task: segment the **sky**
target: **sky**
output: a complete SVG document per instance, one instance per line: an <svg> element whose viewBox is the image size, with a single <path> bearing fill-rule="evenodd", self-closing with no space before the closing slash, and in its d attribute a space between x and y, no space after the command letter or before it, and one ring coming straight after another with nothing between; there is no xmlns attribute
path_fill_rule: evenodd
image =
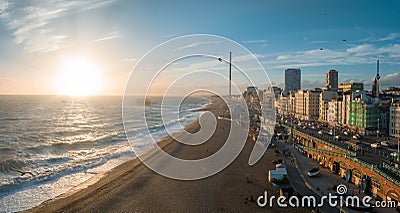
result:
<svg viewBox="0 0 400 213"><path fill-rule="evenodd" d="M88 94L111 95L122 95L132 70L139 61L149 50L170 39L191 34L210 34L228 38L244 46L257 58L266 72L273 85L283 86L284 68L300 68L302 72L302 88L306 89L324 86L325 71L332 69L338 70L340 82L364 82L368 90L376 73L376 59L380 60L381 89L390 86L400 86L400 20L400 0L376 1L353 0L349 1L305 0L301 1L275 0L261 1L164 1L148 0L144 1L126 0L42 0L22 1L0 0L0 94L77 94L84 89ZM203 77L199 76L200 80L193 83L201 85ZM233 62L240 57L233 52Z"/></svg>

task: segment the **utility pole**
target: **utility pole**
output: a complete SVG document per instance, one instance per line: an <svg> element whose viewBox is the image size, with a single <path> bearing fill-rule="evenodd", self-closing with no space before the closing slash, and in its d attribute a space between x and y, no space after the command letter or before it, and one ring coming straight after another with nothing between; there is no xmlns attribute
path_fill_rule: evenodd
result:
<svg viewBox="0 0 400 213"><path fill-rule="evenodd" d="M398 144L397 151L397 161L400 161L399 158L400 160L400 155L399 157L400 153L400 135L398 135L398 142L397 146Z"/></svg>
<svg viewBox="0 0 400 213"><path fill-rule="evenodd" d="M378 117L377 122L377 140L379 136L380 124L380 120Z"/></svg>
<svg viewBox="0 0 400 213"><path fill-rule="evenodd" d="M232 73L232 53L230 50L229 65L229 101L231 101L231 89ZM221 58L218 58L219 62L225 61Z"/></svg>
<svg viewBox="0 0 400 213"><path fill-rule="evenodd" d="M231 70L232 66L232 53L230 50L230 54L229 69L229 99L231 102L231 88L232 74Z"/></svg>

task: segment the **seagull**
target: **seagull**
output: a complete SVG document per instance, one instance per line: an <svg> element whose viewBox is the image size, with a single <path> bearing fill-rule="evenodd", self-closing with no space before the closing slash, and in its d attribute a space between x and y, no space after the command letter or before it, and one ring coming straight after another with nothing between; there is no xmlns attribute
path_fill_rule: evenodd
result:
<svg viewBox="0 0 400 213"><path fill-rule="evenodd" d="M345 39L341 40L344 42L347 42L347 40Z"/></svg>
<svg viewBox="0 0 400 213"><path fill-rule="evenodd" d="M222 62L222 58L218 58L219 61Z"/></svg>
<svg viewBox="0 0 400 213"><path fill-rule="evenodd" d="M323 49L324 48L320 48L321 52Z"/></svg>

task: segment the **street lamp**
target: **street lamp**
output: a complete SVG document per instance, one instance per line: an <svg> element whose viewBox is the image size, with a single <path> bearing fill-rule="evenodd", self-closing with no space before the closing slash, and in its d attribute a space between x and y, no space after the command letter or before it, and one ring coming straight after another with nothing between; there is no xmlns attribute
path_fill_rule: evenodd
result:
<svg viewBox="0 0 400 213"><path fill-rule="evenodd" d="M379 136L380 124L380 120L378 117L377 122L377 140Z"/></svg>
<svg viewBox="0 0 400 213"><path fill-rule="evenodd" d="M400 135L398 135L398 141L397 146L398 144L397 151L397 161L400 161L399 158L400 160L399 156L400 158L399 154L400 156Z"/></svg>
<svg viewBox="0 0 400 213"><path fill-rule="evenodd" d="M232 62L231 64L232 58L232 52L230 51L229 66L229 99L231 102L231 88L232 74L231 70L232 66ZM222 58L218 58L218 59L221 63L223 60Z"/></svg>

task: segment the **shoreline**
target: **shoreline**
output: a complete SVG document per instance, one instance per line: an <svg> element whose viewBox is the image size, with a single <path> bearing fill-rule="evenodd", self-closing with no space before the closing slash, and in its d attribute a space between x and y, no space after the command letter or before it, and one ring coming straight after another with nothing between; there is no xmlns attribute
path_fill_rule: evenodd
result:
<svg viewBox="0 0 400 213"><path fill-rule="evenodd" d="M64 212L87 211L91 212L96 211L158 212L163 211L186 212L222 211L235 212L251 211L270 212L293 212L294 208L284 208L274 207L262 208L258 207L255 199L266 191L270 194L278 195L278 190L267 182L267 171L276 167L271 161L276 158L273 154L273 149L269 148L260 161L252 166L248 166L248 159L254 144L251 140L247 140L246 144L239 156L226 168L220 172L210 177L198 180L190 181L175 180L161 176L144 166L138 158L127 161L105 173L97 182L70 194L47 201L24 212L49 212L60 211ZM169 136L157 143L166 152L183 159L199 159L214 153L220 149L230 132L230 122L226 120L218 120L216 133L206 142L197 146L187 146L177 142ZM186 130L193 133L198 131L200 127L197 120L185 126ZM211 111L216 115L221 106L213 101L205 110ZM309 212L309 209L296 209L295 212Z"/></svg>
<svg viewBox="0 0 400 213"><path fill-rule="evenodd" d="M38 205L28 209L19 212L29 212L43 205L47 205L49 203L55 202L62 199L65 199L78 193L90 187L91 186L96 184L108 175L108 173L112 173L114 172L121 173L113 170L121 170L117 167L124 167L125 164L142 164L136 155L133 158L121 163L114 167L110 169L94 175L87 180L75 186L63 193L53 198L44 201ZM160 148L164 149L168 144L173 142L171 136L167 135L162 138L156 143ZM185 125L184 130L191 132L193 132L192 128L195 128L198 123L199 119L197 119ZM198 112L207 111L213 103L212 98L209 98L210 102L202 107L203 108L191 110L193 112ZM179 131L172 134L176 136L180 135L183 131Z"/></svg>

